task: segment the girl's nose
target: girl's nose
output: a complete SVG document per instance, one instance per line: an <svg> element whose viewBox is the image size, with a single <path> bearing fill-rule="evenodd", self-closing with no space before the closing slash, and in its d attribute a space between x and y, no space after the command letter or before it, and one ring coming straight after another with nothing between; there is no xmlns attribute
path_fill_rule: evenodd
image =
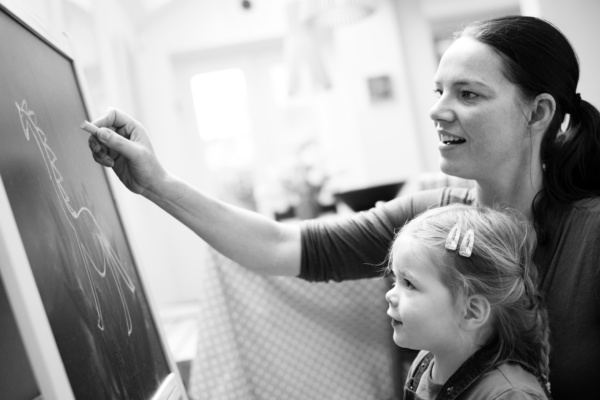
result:
<svg viewBox="0 0 600 400"><path fill-rule="evenodd" d="M386 294L385 297L388 303L393 307L397 307L399 303L398 300L398 296L395 292L395 288L391 288Z"/></svg>

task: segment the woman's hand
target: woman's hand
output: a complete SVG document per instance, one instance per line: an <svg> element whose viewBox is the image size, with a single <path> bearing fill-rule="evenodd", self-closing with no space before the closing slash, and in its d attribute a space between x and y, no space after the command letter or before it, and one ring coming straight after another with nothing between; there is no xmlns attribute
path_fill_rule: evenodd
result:
<svg viewBox="0 0 600 400"><path fill-rule="evenodd" d="M88 143L95 161L106 167L111 167L126 187L134 193L144 195L147 191L152 192L156 189L156 185L167 176L167 173L157 158L145 129L142 124L124 112L111 108L105 115L91 122L100 129L96 132L90 135Z"/></svg>

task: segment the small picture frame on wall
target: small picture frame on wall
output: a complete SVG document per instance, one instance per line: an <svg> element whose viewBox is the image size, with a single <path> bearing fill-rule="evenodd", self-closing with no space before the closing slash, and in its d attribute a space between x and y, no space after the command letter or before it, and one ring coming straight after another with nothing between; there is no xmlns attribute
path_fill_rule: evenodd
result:
<svg viewBox="0 0 600 400"><path fill-rule="evenodd" d="M380 75L382 76L371 77L367 79L367 81L371 103L380 103L389 101L393 100L394 96L391 78L389 75Z"/></svg>

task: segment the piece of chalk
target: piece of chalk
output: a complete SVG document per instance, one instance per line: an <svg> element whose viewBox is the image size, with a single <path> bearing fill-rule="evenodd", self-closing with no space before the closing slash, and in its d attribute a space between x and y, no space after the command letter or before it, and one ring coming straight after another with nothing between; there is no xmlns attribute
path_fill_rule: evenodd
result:
<svg viewBox="0 0 600 400"><path fill-rule="evenodd" d="M96 135L99 129L98 127L92 124L86 120L84 120L84 121L80 127L81 128L91 134Z"/></svg>

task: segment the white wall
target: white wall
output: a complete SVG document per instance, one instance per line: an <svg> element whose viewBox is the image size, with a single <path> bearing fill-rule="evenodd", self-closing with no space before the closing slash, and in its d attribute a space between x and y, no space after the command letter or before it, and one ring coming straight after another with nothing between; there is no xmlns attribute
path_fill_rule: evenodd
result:
<svg viewBox="0 0 600 400"><path fill-rule="evenodd" d="M425 169L425 161L419 144L420 130L417 117L418 107L414 107L415 99L407 63L403 53L407 49L400 37L406 33L398 29L398 20L393 1L381 1L377 12L365 20L349 26L340 28L334 32L334 53L333 83L339 100L344 106L343 114L334 119L332 133L336 138L335 143L353 143L348 152L344 147L340 156L346 156L346 165L360 165L363 170L353 171L352 175L360 178L346 183L350 188L404 180ZM379 103L371 103L366 79L378 76L389 76L392 84L393 99ZM423 65L425 70L434 70L433 44L425 45L419 51L431 51L428 64ZM420 43L421 37L413 39ZM429 85L423 90L428 93Z"/></svg>
<svg viewBox="0 0 600 400"><path fill-rule="evenodd" d="M567 2L559 0L521 0L523 13L547 19L558 27L568 38L578 55L580 62L580 79L578 90L584 100L588 101L597 107L600 107L600 58L600 52L598 46L598 38L600 38L600 25L597 20L600 15L600 1L594 0L572 0Z"/></svg>
<svg viewBox="0 0 600 400"><path fill-rule="evenodd" d="M415 121L411 92L407 89L410 79L403 62L402 51L393 1L383 0L380 8L376 14L354 25L342 28L334 32L334 53L331 57L330 67L334 88L324 106L330 114L329 134L334 136L329 143L345 144L343 151L330 152L331 157L340 157L336 163L344 165L353 179L343 185L354 187L403 179L425 168L418 142L418 128ZM189 121L181 121L182 93L173 93L174 59L179 54L198 54L233 45L240 47L261 41L283 37L287 32L283 2L257 2L256 10L248 12L227 3L218 8L215 1L183 2L161 14L160 20L156 17L143 25L139 33L141 49L137 54L140 65L145 66L140 71L140 97L144 103L139 116L152 131L162 131L177 126L190 127ZM391 75L396 94L394 101L374 106L369 104L366 79L381 74ZM429 54L429 65L420 65L422 71L434 71L434 55ZM180 152L175 158L165 154L165 163L181 161ZM185 134L183 129L170 135ZM154 82L148 86L142 82Z"/></svg>

